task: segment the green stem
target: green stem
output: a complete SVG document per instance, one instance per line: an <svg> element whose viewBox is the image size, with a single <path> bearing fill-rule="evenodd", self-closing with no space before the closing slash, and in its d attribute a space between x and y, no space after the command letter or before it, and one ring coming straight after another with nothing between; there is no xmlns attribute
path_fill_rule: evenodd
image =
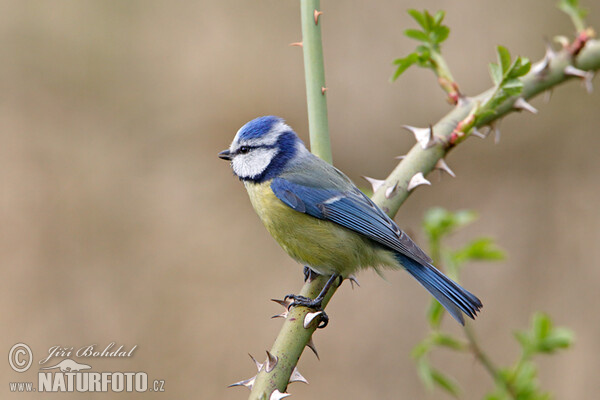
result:
<svg viewBox="0 0 600 400"><path fill-rule="evenodd" d="M320 12L320 0L301 0L301 18L305 74L307 98L310 144L312 152L327 162L332 163L332 154L329 134L326 95L326 88L321 33L321 16L315 17L315 11ZM314 23L316 18L319 23Z"/></svg>

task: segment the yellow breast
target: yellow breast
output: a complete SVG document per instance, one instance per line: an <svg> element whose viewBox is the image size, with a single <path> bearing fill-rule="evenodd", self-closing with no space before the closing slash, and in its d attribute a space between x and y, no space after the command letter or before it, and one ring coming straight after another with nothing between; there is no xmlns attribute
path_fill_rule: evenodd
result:
<svg viewBox="0 0 600 400"><path fill-rule="evenodd" d="M283 203L275 196L270 187L271 181L258 184L249 182L245 183L253 207L269 232L290 256L300 262L308 265L318 272L324 274L331 274L336 273L346 276L361 268L384 265L395 266L396 262L391 253L359 234L329 221L322 220L294 210Z"/></svg>

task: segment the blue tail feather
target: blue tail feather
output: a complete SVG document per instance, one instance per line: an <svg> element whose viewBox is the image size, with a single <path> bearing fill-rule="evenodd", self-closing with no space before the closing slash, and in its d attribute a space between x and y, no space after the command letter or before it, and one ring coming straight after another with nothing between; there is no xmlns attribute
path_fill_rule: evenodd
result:
<svg viewBox="0 0 600 400"><path fill-rule="evenodd" d="M464 325L463 313L473 319L475 318L476 314L482 307L481 301L475 296L447 277L432 265L423 265L414 260L397 252L396 257L402 266L424 287L430 292L437 301L460 323Z"/></svg>

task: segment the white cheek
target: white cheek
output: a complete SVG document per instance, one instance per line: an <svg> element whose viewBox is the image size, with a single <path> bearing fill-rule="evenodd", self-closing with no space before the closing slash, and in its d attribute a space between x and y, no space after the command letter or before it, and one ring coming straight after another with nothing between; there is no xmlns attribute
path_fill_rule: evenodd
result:
<svg viewBox="0 0 600 400"><path fill-rule="evenodd" d="M234 157L232 161L232 167L235 174L242 178L251 178L256 177L265 171L265 170L277 154L278 150L274 148L266 149L262 148L260 149L256 149L246 154L240 154Z"/></svg>

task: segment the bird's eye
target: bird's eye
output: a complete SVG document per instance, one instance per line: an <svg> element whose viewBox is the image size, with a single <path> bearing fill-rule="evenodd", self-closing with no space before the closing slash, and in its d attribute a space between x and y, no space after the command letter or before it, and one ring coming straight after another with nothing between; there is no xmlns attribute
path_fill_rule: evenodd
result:
<svg viewBox="0 0 600 400"><path fill-rule="evenodd" d="M245 154L249 152L250 151L250 147L248 146L242 146L238 149L238 153L243 154Z"/></svg>

